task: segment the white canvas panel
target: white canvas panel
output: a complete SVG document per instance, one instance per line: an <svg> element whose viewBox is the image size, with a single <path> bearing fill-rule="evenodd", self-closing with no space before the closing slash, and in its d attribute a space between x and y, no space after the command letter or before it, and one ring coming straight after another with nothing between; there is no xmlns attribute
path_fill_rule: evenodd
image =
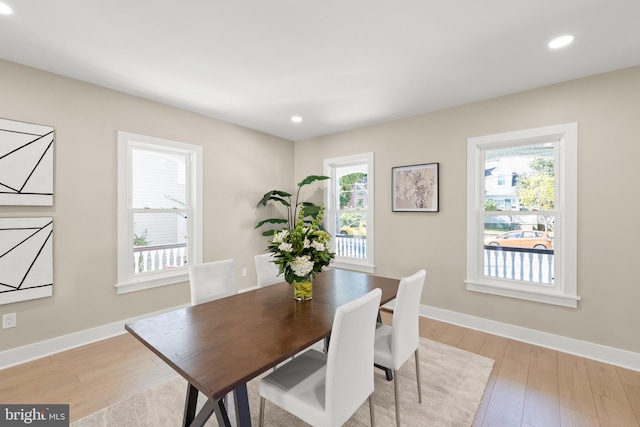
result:
<svg viewBox="0 0 640 427"><path fill-rule="evenodd" d="M0 205L24 205L47 206L53 205L53 165L54 131L53 127L14 121L0 118Z"/></svg>
<svg viewBox="0 0 640 427"><path fill-rule="evenodd" d="M53 221L51 217L41 218L0 218L0 282L0 305L20 301L51 296L53 285Z"/></svg>

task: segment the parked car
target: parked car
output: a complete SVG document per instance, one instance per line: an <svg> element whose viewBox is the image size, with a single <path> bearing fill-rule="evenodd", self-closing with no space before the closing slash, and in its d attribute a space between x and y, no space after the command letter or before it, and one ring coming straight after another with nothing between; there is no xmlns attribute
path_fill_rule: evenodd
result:
<svg viewBox="0 0 640 427"><path fill-rule="evenodd" d="M485 245L529 248L542 249L551 249L553 246L553 241L547 232L541 231L535 231L519 230L505 233L485 239Z"/></svg>
<svg viewBox="0 0 640 427"><path fill-rule="evenodd" d="M344 235L349 235L366 236L366 221L357 221L347 226L342 226L339 230L339 234Z"/></svg>

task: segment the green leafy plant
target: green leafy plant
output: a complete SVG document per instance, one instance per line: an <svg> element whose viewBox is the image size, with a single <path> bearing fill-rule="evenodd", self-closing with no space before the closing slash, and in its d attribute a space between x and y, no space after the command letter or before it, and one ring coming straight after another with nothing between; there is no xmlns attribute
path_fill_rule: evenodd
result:
<svg viewBox="0 0 640 427"><path fill-rule="evenodd" d="M486 200L485 201L485 211L495 211L497 210L497 206L494 200L490 199Z"/></svg>
<svg viewBox="0 0 640 427"><path fill-rule="evenodd" d="M139 235L134 232L133 245L135 247L149 246L148 235L148 230L146 229Z"/></svg>
<svg viewBox="0 0 640 427"><path fill-rule="evenodd" d="M287 208L287 218L271 218L260 221L255 227L256 229L268 224L273 225L283 224L285 228L291 232L296 225L297 218L301 215L304 223L310 224L317 216L322 208L309 202L303 202L299 201L300 194L302 187L317 181L327 180L331 177L316 175L309 175L297 184L298 189L295 198L295 202L292 204L292 194L279 190L272 190L264 194L261 200L258 203L256 207L265 206L270 202L279 203ZM279 230L271 229L261 233L265 236L270 236L275 234Z"/></svg>

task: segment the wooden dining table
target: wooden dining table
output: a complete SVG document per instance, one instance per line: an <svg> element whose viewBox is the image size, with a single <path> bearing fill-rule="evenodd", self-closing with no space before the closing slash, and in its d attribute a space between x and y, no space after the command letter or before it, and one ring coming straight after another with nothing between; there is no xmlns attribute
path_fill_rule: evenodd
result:
<svg viewBox="0 0 640 427"><path fill-rule="evenodd" d="M377 288L382 289L381 306L396 297L399 280L352 271L337 269L330 269L317 275L313 281L313 299L303 302L294 300L292 286L284 282L238 294L229 297L152 316L126 324L124 328L139 340L188 381L183 422L184 426L202 426L214 413L220 426L230 425L223 397L233 391L237 426L250 426L251 422L246 384L250 380L291 357L313 344L330 336L333 319L337 307L354 300ZM197 415L196 408L198 393L204 394L209 399Z"/></svg>

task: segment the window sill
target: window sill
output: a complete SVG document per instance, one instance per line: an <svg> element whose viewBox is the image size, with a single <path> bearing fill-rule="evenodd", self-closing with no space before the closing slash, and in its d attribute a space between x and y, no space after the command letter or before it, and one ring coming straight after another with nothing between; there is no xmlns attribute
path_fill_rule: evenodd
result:
<svg viewBox="0 0 640 427"><path fill-rule="evenodd" d="M375 266L371 265L367 263L361 262L350 261L346 259L335 259L330 266L335 268L351 270L358 271L366 273L373 274L375 270Z"/></svg>
<svg viewBox="0 0 640 427"><path fill-rule="evenodd" d="M577 302L582 299L578 296L574 296L558 293L560 292L541 292L526 291L493 284L480 283L469 281L465 281L467 290L477 292L514 298L573 308L577 308Z"/></svg>
<svg viewBox="0 0 640 427"><path fill-rule="evenodd" d="M119 283L115 285L118 294L123 294L148 289L185 282L189 280L188 270L185 268L181 268L178 270L157 274L145 275L145 276L124 282Z"/></svg>

